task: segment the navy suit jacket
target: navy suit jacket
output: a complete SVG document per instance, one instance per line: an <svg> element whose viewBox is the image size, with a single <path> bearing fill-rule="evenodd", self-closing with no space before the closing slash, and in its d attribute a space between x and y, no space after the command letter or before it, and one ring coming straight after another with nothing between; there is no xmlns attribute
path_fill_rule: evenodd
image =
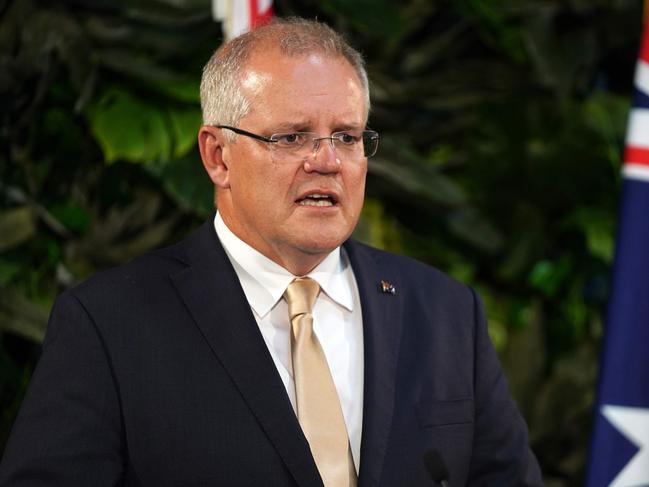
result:
<svg viewBox="0 0 649 487"><path fill-rule="evenodd" d="M196 232L175 246L145 255L124 266L108 271L61 295L52 310L42 354L6 448L0 471L1 486L323 486L283 385L233 269L209 220ZM450 472L450 485L542 485L538 465L529 448L526 427L509 394L497 357L489 340L481 304L473 291L430 267L350 241L345 244L358 284L362 307L365 358L364 403L359 486L433 486L421 460L428 449L439 450ZM381 279L393 284L396 294L382 292Z"/></svg>

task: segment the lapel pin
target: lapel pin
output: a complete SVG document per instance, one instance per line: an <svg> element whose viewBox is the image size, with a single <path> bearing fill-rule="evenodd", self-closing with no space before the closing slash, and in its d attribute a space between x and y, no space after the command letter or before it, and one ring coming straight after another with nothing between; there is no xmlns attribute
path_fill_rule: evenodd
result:
<svg viewBox="0 0 649 487"><path fill-rule="evenodd" d="M396 294L396 290L394 286L387 281L383 280L380 281L381 289L382 293Z"/></svg>

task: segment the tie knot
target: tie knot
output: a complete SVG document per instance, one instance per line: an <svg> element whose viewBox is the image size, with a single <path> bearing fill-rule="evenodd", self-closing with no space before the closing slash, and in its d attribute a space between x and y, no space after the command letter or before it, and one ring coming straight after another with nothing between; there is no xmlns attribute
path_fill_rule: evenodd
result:
<svg viewBox="0 0 649 487"><path fill-rule="evenodd" d="M298 315L307 313L311 313L314 304L320 290L319 284L312 279L308 278L298 278L292 281L288 286L284 294L289 310L289 315L291 320Z"/></svg>

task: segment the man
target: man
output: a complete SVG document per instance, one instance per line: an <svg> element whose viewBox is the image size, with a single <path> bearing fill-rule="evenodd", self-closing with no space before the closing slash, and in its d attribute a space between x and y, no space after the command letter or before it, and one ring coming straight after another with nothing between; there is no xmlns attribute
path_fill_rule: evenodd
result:
<svg viewBox="0 0 649 487"><path fill-rule="evenodd" d="M201 89L205 125L199 131L199 146L205 168L216 188L217 215L186 240L103 274L63 294L54 306L41 358L10 439L0 471L0 485L257 486L432 486L431 474L454 485L541 485L539 468L527 444L527 430L513 402L487 334L482 307L473 291L429 267L349 241L363 204L367 159L377 150L378 134L366 128L369 105L368 80L360 56L324 24L292 19L264 26L221 47L205 67Z"/></svg>

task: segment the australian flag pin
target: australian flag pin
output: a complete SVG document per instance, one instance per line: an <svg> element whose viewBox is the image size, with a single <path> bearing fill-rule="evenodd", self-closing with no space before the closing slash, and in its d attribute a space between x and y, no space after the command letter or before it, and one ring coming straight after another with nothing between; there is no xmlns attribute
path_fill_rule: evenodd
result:
<svg viewBox="0 0 649 487"><path fill-rule="evenodd" d="M396 290L394 286L390 283L388 281L382 280L380 281L381 289L382 293L396 294Z"/></svg>

